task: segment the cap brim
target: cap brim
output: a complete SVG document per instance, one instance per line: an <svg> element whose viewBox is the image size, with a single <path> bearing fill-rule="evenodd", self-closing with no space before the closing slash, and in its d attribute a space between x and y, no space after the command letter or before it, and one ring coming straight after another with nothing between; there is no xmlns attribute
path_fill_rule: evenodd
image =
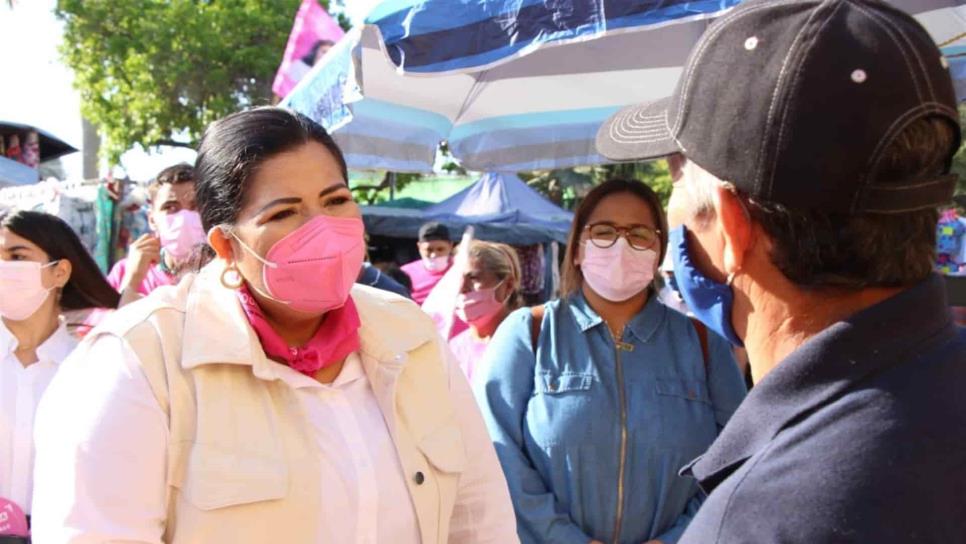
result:
<svg viewBox="0 0 966 544"><path fill-rule="evenodd" d="M596 136L596 146L599 153L609 159L617 161L647 160L660 158L683 151L672 136L667 112L672 99L668 97L653 102L626 107L616 113L601 126Z"/></svg>

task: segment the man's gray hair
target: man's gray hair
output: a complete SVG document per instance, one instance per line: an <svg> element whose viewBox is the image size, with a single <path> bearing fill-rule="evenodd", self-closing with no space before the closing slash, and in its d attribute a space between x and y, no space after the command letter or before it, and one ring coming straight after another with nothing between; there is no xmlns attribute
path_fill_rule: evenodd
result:
<svg viewBox="0 0 966 544"><path fill-rule="evenodd" d="M934 266L938 210L925 210L896 214L837 214L814 210L795 210L780 204L758 201L736 190L752 220L772 239L771 262L790 280L801 287L859 289L869 287L900 287L915 284L927 278ZM948 170L946 153L956 136L946 120L931 118L914 122L901 133L884 155L883 166L875 177L878 183L903 182L934 177ZM734 191L732 184L720 180L689 161L684 167L682 183L690 201L690 213L699 226L715 218L714 191L723 185Z"/></svg>

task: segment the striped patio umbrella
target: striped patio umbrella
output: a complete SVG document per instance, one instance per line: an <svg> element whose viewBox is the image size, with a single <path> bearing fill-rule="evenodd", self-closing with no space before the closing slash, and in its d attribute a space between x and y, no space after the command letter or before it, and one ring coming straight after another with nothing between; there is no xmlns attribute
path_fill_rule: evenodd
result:
<svg viewBox="0 0 966 544"><path fill-rule="evenodd" d="M365 24L349 33L283 102L322 123L344 148L350 168L422 172L432 171L438 146L443 141L466 169L481 171L527 171L604 163L593 144L599 124L623 106L670 95L690 50L712 19L736 5L738 0L691 1L669 0L386 0L372 11ZM917 16L947 53L961 98L966 96L966 6L954 0L896 0L892 3Z"/></svg>

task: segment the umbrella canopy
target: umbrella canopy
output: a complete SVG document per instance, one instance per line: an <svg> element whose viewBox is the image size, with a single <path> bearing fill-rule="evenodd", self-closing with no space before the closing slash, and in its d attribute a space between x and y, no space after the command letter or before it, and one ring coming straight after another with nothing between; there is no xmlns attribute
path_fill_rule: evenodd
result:
<svg viewBox="0 0 966 544"><path fill-rule="evenodd" d="M737 4L737 0L649 2L634 0L607 0L538 2L514 0L390 0L376 7L363 27L352 30L286 99L286 104L314 118L331 131L346 153L350 167L402 171L431 171L439 143L446 140L454 156L468 169L486 171L518 171L561 168L606 162L595 150L594 140L598 126L620 107L670 95L689 52L712 18ZM892 3L918 16L939 44L952 48L966 44L961 36L966 30L963 9L956 0L897 0ZM954 75L966 75L966 57L950 58Z"/></svg>
<svg viewBox="0 0 966 544"><path fill-rule="evenodd" d="M474 226L476 238L520 245L527 245L554 241L565 243L572 218L572 213L555 206L513 174L497 173L488 173L468 188L439 203L424 210L372 206L362 208L367 232L374 235L408 238L416 238L420 226L427 221L438 221L447 225L454 236L459 236L469 226Z"/></svg>
<svg viewBox="0 0 966 544"><path fill-rule="evenodd" d="M71 153L77 152L77 149L64 141L45 131L29 125L4 121L0 121L0 135L15 133L23 134L30 131L38 132L40 149L40 158L41 162L52 160Z"/></svg>

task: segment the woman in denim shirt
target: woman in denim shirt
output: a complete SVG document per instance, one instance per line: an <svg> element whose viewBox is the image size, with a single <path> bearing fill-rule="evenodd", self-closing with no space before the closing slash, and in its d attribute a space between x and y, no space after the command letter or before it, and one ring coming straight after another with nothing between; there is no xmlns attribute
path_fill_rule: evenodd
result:
<svg viewBox="0 0 966 544"><path fill-rule="evenodd" d="M521 309L507 318L489 346L477 394L510 488L522 543L675 543L702 502L696 483L677 474L680 469L706 450L747 392L728 344L713 334L708 334L705 347L690 319L658 302L652 280L666 250L666 218L653 191L638 181L610 180L591 191L576 213L564 263L563 298L538 309Z"/></svg>

